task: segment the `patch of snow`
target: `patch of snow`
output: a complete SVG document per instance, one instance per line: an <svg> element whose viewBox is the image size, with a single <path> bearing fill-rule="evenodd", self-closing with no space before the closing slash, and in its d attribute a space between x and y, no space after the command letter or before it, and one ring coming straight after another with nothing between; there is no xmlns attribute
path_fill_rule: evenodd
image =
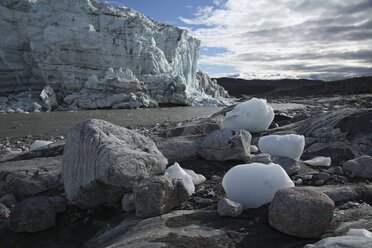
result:
<svg viewBox="0 0 372 248"><path fill-rule="evenodd" d="M331 159L330 157L318 156L319 157L315 157L309 160L306 160L303 162L312 166L330 166L331 164Z"/></svg>
<svg viewBox="0 0 372 248"><path fill-rule="evenodd" d="M222 123L222 127L226 129L235 130L243 129L249 132L257 133L268 129L274 118L274 112L272 107L268 105L266 99L261 99L253 98L250 100L236 105L232 111L227 112L224 118Z"/></svg>
<svg viewBox="0 0 372 248"><path fill-rule="evenodd" d="M167 176L173 178L183 179L186 185L186 188L190 196L191 195L195 192L195 185L199 184L205 181L205 177L204 176L200 174L196 174L194 171L190 170L184 169L176 162L171 166L166 169L165 174Z"/></svg>
<svg viewBox="0 0 372 248"><path fill-rule="evenodd" d="M346 236L356 236L365 237L371 239L372 239L372 233L369 231L365 229L349 229L349 231L348 231Z"/></svg>
<svg viewBox="0 0 372 248"><path fill-rule="evenodd" d="M271 202L277 190L287 187L294 187L294 184L285 171L280 165L272 163L269 164L255 163L245 164L238 165L232 168L227 172L222 181L222 185L229 199L242 204L244 209L251 208L256 208L268 203Z"/></svg>
<svg viewBox="0 0 372 248"><path fill-rule="evenodd" d="M258 145L261 152L270 154L271 155L281 156L290 158L294 160L299 161L304 149L305 143L305 139L303 135L288 134L290 135L270 135L262 137L259 140Z"/></svg>
<svg viewBox="0 0 372 248"><path fill-rule="evenodd" d="M192 170L188 169L184 169L184 170L192 179L194 185L197 185L203 183L206 179L203 175L199 174L197 174Z"/></svg>
<svg viewBox="0 0 372 248"><path fill-rule="evenodd" d="M50 144L54 142L42 140L37 140L33 142L30 147L30 151L33 151L45 146L49 145Z"/></svg>

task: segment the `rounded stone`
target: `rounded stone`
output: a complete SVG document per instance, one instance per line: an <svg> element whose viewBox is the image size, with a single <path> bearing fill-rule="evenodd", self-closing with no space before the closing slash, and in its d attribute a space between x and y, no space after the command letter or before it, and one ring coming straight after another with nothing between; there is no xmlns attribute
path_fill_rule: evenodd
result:
<svg viewBox="0 0 372 248"><path fill-rule="evenodd" d="M323 193L296 187L294 188L284 188L277 191L269 208L269 221L271 226L283 233L297 237L308 238L316 238L325 233L332 218L335 206L333 201L328 196Z"/></svg>

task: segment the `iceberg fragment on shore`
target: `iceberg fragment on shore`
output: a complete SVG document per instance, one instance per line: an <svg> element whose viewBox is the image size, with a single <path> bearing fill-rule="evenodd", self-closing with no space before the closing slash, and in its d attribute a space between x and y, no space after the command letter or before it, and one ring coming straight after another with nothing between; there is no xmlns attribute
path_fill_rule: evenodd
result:
<svg viewBox="0 0 372 248"><path fill-rule="evenodd" d="M305 139L303 135L290 134L288 135L271 135L265 136L260 138L258 144L259 148L262 153L267 153L271 155L281 156L290 158L294 160L299 161L304 149L305 143Z"/></svg>

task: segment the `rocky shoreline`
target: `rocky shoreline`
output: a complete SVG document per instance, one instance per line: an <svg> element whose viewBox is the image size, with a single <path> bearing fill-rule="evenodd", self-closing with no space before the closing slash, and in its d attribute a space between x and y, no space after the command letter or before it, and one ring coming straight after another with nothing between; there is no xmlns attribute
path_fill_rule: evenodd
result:
<svg viewBox="0 0 372 248"><path fill-rule="evenodd" d="M219 154L239 154L238 149L246 149L236 143L226 142L231 145L225 150L213 150L214 159L206 159L206 155L200 152L200 144L208 135L220 132L223 118L231 107L219 112L208 118L192 120L181 123L162 123L149 127L138 127L131 130L153 141L157 148L168 159L168 167L177 161L182 168L192 170L206 178L204 182L195 186L195 193L175 205L171 211L158 217L136 218L136 212L123 210L121 199L108 201L111 204L101 204L82 208L73 203L65 191L62 168L66 137L55 137L51 145L32 151L27 151L30 144L39 137L28 137L22 140L9 138L4 140L0 157L0 174L1 212L0 243L1 247L174 247L252 247L300 247L315 243L323 238L322 242L331 242L336 237L346 242L351 239L356 247L368 247L372 242L356 236L344 236L351 229L363 229L372 231L372 187L371 146L372 134L369 123L371 119L370 95L353 96L328 98L326 102L322 99L292 99L291 103L303 104L305 108L275 111L274 121L266 132L252 133L250 145L258 146L259 138L268 135L300 134L305 136L305 148L300 160L296 161L263 154L250 147L250 154L225 161ZM253 162L274 162L282 166L296 185L295 189L304 189L327 196L334 205L331 222L327 226L326 231L316 238L306 238L285 234L273 228L268 203L258 208L246 209L235 217L219 216L218 202L226 196L221 180L231 168L239 164ZM20 221L25 221L23 211L39 207L50 217L27 217L27 222L35 222L27 228L39 231L31 233L10 231L17 230ZM331 157L331 165L323 167L308 165L304 161L319 156ZM311 227L324 217L314 216L306 222L293 221L296 230ZM182 185L166 183L160 179L150 185L173 185L163 197L171 197L172 187L179 187L172 201L180 198ZM313 213L309 209L299 207L298 211L304 215ZM9 152L9 147L13 151L21 148L22 152ZM286 101L286 99L276 99L277 103ZM113 179L109 179L109 185L114 185ZM225 210L229 213L236 210ZM239 136L243 141L245 136Z"/></svg>

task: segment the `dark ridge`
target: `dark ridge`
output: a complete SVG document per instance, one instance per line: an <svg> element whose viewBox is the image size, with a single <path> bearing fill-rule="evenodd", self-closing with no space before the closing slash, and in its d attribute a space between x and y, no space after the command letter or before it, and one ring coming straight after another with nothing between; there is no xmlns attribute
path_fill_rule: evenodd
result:
<svg viewBox="0 0 372 248"><path fill-rule="evenodd" d="M216 78L218 84L225 88L231 96L238 97L242 97L243 95L252 96L304 96L327 95L347 95L368 93L372 93L372 76L360 77L328 82L317 80L298 79L266 80L251 80L228 78Z"/></svg>

